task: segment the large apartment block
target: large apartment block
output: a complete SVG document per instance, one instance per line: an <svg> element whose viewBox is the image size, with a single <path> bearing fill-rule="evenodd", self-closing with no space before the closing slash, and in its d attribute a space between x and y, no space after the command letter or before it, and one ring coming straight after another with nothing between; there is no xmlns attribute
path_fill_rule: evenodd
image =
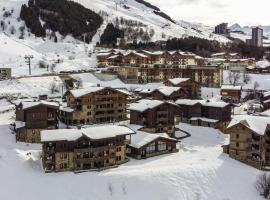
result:
<svg viewBox="0 0 270 200"><path fill-rule="evenodd" d="M66 100L66 104L60 108L60 117L61 121L68 125L89 124L94 124L115 122L122 121L127 119L127 98L129 94L124 90L118 89L114 89L107 87L89 87L87 88L70 90L65 93L64 97Z"/></svg>
<svg viewBox="0 0 270 200"><path fill-rule="evenodd" d="M104 126L100 126L80 129L64 129L41 131L42 153L42 161L45 172L77 171L88 170L98 170L115 167L128 161L126 154L126 146L130 141L125 137L135 133L130 129L123 126L108 125Z"/></svg>
<svg viewBox="0 0 270 200"><path fill-rule="evenodd" d="M247 39L246 42L248 45L258 47L262 47L263 45L263 29L259 27L254 27L256 28L252 28L252 37L251 39Z"/></svg>
<svg viewBox="0 0 270 200"><path fill-rule="evenodd" d="M230 157L255 167L259 169L265 169L270 167L270 122L269 117L254 116L246 115L239 116L235 116L232 120L227 129L227 131L230 135L230 144L223 147L225 152L229 153Z"/></svg>

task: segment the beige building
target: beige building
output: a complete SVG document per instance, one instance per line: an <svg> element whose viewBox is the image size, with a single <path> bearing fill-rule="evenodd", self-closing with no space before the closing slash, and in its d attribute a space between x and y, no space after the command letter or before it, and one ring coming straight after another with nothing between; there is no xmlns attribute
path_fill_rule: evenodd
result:
<svg viewBox="0 0 270 200"><path fill-rule="evenodd" d="M115 167L128 161L126 154L126 145L131 141L125 138L129 135L134 134L134 131L124 126L107 125L105 126L101 126L79 129L63 129L43 131L41 132L42 152L42 159L43 167L45 172L77 171L90 170L100 170Z"/></svg>
<svg viewBox="0 0 270 200"><path fill-rule="evenodd" d="M66 105L60 106L60 117L61 121L69 125L105 123L123 121L127 119L127 98L129 94L127 91L119 89L115 89L104 87L87 87L89 88L77 89L71 90L65 93Z"/></svg>
<svg viewBox="0 0 270 200"><path fill-rule="evenodd" d="M225 152L229 153L230 157L250 165L259 169L265 169L270 167L270 119L269 117L242 115L240 116L235 116L229 125L226 132L230 134L230 144L224 147Z"/></svg>

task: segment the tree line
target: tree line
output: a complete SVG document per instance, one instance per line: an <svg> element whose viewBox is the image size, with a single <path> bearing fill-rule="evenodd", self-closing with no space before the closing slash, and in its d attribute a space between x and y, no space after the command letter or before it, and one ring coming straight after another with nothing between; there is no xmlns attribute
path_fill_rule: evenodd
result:
<svg viewBox="0 0 270 200"><path fill-rule="evenodd" d="M35 36L40 37L46 37L46 30L50 30L54 32L58 32L65 36L71 34L74 38L82 40L86 39L86 42L90 42L97 30L101 25L103 21L102 17L94 12L73 1L61 0L29 0L28 5L24 4L21 9L20 17L24 20L26 25Z"/></svg>

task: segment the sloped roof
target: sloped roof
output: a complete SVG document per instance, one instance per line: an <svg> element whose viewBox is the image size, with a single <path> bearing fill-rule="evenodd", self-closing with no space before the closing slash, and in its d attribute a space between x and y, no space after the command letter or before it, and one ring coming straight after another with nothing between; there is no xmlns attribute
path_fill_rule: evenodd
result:
<svg viewBox="0 0 270 200"><path fill-rule="evenodd" d="M176 104L181 105L187 105L192 106L198 104L198 103L202 105L202 106L217 107L222 108L227 106L231 104L228 104L228 103L221 101L205 100L198 100L184 99L180 99L176 101Z"/></svg>
<svg viewBox="0 0 270 200"><path fill-rule="evenodd" d="M222 85L221 89L224 90L242 90L242 86L226 85Z"/></svg>
<svg viewBox="0 0 270 200"><path fill-rule="evenodd" d="M166 133L162 133L154 134L143 132L138 131L136 134L132 135L131 140L131 144L128 145L135 148L140 148L160 138L165 138L163 139L171 140L177 142L177 140L168 136Z"/></svg>
<svg viewBox="0 0 270 200"><path fill-rule="evenodd" d="M43 101L30 101L32 102L22 101L20 104L22 105L22 109L24 110L38 106L42 106L42 105L44 106L56 108L60 106L59 105L57 102L53 102L45 101L41 100Z"/></svg>
<svg viewBox="0 0 270 200"><path fill-rule="evenodd" d="M158 100L153 100L143 99L136 103L132 103L129 108L131 110L142 112L147 111L145 110L151 109L163 104L165 102Z"/></svg>
<svg viewBox="0 0 270 200"><path fill-rule="evenodd" d="M177 85L183 82L185 82L191 79L189 78L173 78L175 79L171 79L167 80L170 81L173 85Z"/></svg>
<svg viewBox="0 0 270 200"><path fill-rule="evenodd" d="M264 135L267 125L270 125L270 117L266 117L247 115L236 115L238 116L234 116L227 128L228 129L238 124L241 124L245 126L250 129L256 133L260 135Z"/></svg>
<svg viewBox="0 0 270 200"><path fill-rule="evenodd" d="M126 95L127 95L131 94L127 91L123 89L115 89L108 87L94 87L92 86L90 87L78 89L74 89L69 91L75 98L77 98L93 93L100 91L104 89L109 89L117 91L122 93Z"/></svg>
<svg viewBox="0 0 270 200"><path fill-rule="evenodd" d="M181 88L182 87L175 87L161 86L163 87L159 87L157 90L166 96L169 96L175 92L179 91Z"/></svg>
<svg viewBox="0 0 270 200"><path fill-rule="evenodd" d="M134 134L135 132L129 128L124 126L109 125L105 125L103 126L99 126L80 129L65 129L47 130L41 131L41 142L65 141L75 141L81 137L84 136L88 137L89 139L96 140L107 138L111 138L119 136L124 135Z"/></svg>

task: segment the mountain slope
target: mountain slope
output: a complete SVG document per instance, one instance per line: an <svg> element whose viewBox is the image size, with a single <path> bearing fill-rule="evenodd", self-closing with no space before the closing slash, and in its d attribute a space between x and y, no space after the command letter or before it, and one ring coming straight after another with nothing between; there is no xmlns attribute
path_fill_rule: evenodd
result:
<svg viewBox="0 0 270 200"><path fill-rule="evenodd" d="M252 27L246 26L243 27L238 24L234 24L228 28L232 31L231 36L232 37L240 39L244 41L246 41L246 39L250 39L252 34ZM264 46L266 47L270 46L270 26L258 26L261 27L263 29L265 38L264 41Z"/></svg>
<svg viewBox="0 0 270 200"><path fill-rule="evenodd" d="M190 23L186 23L184 26L183 23L179 22L174 23L154 13L155 9L149 7L145 5L134 0L90 0L75 0L80 4L97 12L106 12L110 16L104 19L109 22L113 22L116 17L120 18L122 17L126 19L133 20L140 22L148 26L149 30L151 28L155 30L155 34L153 38L154 41L159 40L165 40L172 37L176 37L178 38L192 36L206 39L211 40L216 40L222 42L228 42L229 40L225 37L213 34L211 30L203 30L194 28ZM165 33L166 37L162 37Z"/></svg>

